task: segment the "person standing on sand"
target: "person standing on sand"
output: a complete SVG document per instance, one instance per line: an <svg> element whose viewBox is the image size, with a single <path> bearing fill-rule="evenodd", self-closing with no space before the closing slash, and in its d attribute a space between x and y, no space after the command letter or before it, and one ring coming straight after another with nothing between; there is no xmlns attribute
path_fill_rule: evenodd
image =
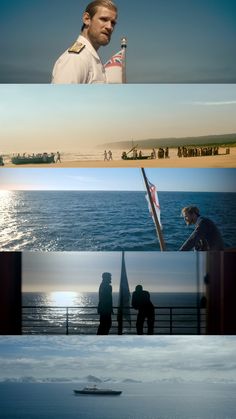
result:
<svg viewBox="0 0 236 419"><path fill-rule="evenodd" d="M106 150L104 152L104 161L108 161L108 154Z"/></svg>
<svg viewBox="0 0 236 419"><path fill-rule="evenodd" d="M59 151L57 151L56 156L56 162L55 160L56 163L59 162L61 163L61 157Z"/></svg>
<svg viewBox="0 0 236 419"><path fill-rule="evenodd" d="M156 157L156 151L154 147L152 150L154 160L155 158L156 160L157 155Z"/></svg>

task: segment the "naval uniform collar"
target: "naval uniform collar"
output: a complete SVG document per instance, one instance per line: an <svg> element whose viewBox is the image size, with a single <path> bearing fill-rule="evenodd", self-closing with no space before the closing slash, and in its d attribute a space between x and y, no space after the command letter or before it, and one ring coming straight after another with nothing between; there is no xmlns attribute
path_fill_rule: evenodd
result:
<svg viewBox="0 0 236 419"><path fill-rule="evenodd" d="M92 45L89 40L82 35L79 35L78 39L76 40L79 42L85 44L85 45L90 52L97 60L101 61L100 57L98 56L97 52Z"/></svg>
<svg viewBox="0 0 236 419"><path fill-rule="evenodd" d="M202 219L201 215L200 217L199 215L197 219L195 226L196 224L196 228L200 223L200 222Z"/></svg>

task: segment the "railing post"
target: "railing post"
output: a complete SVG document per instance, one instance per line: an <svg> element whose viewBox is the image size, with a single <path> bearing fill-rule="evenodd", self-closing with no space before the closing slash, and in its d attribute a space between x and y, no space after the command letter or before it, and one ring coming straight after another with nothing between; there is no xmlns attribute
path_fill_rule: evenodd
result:
<svg viewBox="0 0 236 419"><path fill-rule="evenodd" d="M123 314L122 309L118 309L118 313L117 317L118 323L118 335L122 335L123 333Z"/></svg>
<svg viewBox="0 0 236 419"><path fill-rule="evenodd" d="M69 333L69 326L68 311L68 307L66 307L66 335L70 334Z"/></svg>
<svg viewBox="0 0 236 419"><path fill-rule="evenodd" d="M201 333L201 310L200 305L198 305L197 310L197 334L200 335Z"/></svg>
<svg viewBox="0 0 236 419"><path fill-rule="evenodd" d="M170 335L172 335L172 307L170 307Z"/></svg>

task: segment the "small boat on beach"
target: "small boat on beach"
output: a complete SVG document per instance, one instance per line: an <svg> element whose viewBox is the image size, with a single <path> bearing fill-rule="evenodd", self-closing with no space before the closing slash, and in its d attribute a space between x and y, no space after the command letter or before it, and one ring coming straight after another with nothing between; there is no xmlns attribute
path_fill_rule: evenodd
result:
<svg viewBox="0 0 236 419"><path fill-rule="evenodd" d="M119 395L123 392L122 391L118 391L107 389L100 389L95 386L93 387L86 387L81 390L74 390L75 395L79 395L77 394L84 395L105 395L114 396Z"/></svg>
<svg viewBox="0 0 236 419"><path fill-rule="evenodd" d="M11 162L12 160L12 163L17 165L26 164L40 164L51 163L55 163L54 157L56 156L52 153L53 154L42 153L44 154L32 155L27 156L23 155L19 155L12 157Z"/></svg>
<svg viewBox="0 0 236 419"><path fill-rule="evenodd" d="M135 157L129 156L128 157L125 153L124 155L125 152L123 153L121 158L124 160L140 160L151 159L153 158L149 155L144 155Z"/></svg>
<svg viewBox="0 0 236 419"><path fill-rule="evenodd" d="M153 151L150 155L143 155L142 151L140 149L139 153L137 148L138 146L138 144L134 146L127 152L125 151L122 152L121 159L124 160L140 160L153 159L154 157ZM131 153L132 153L132 155L128 155Z"/></svg>

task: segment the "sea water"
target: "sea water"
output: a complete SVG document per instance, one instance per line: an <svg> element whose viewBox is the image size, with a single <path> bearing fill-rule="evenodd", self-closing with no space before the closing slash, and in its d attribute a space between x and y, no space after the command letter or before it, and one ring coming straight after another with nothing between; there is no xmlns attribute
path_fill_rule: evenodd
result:
<svg viewBox="0 0 236 419"><path fill-rule="evenodd" d="M147 206L144 192L76 191L12 191L1 199L0 206L0 223L1 227L0 250L21 251L25 250L38 251L117 251L123 250L130 251L154 251L159 250L159 246L154 225ZM160 192L159 197L162 213L163 234L165 239L167 250L177 251L192 231L192 227L188 227L180 216L181 208L191 203L200 207L203 214L214 220L222 234L226 247L236 247L236 193L167 192Z"/></svg>
<svg viewBox="0 0 236 419"><path fill-rule="evenodd" d="M197 294L193 292L172 293L170 292L166 293L160 292L151 292L151 300L155 306L163 306L167 307L176 306L195 306L197 299ZM25 306L59 306L58 301L54 298L54 294L49 292L22 292L22 304ZM73 300L70 305L73 306L97 306L98 302L98 293L92 292L79 292L74 294ZM113 291L113 300L114 306L118 306L118 300L119 294Z"/></svg>
<svg viewBox="0 0 236 419"><path fill-rule="evenodd" d="M173 334L198 334L197 302L201 300L197 298L197 293L159 293L151 292L151 299L155 307L155 321L154 334L170 334L171 329ZM22 295L22 330L23 334L66 334L66 317L67 309L64 304L59 304L54 297L54 293L36 292L24 292ZM68 309L68 334L96 334L99 321L99 317L97 313L98 297L98 293L88 293L82 292L74 295ZM118 334L117 314L118 293L113 292L113 309L111 334ZM137 312L131 308L130 313L131 328L124 320L124 334L136 334L136 324ZM204 320L205 322L204 310L201 310L201 333L204 333ZM169 307L172 307L172 320L170 320L170 314ZM145 322L144 333L147 333Z"/></svg>
<svg viewBox="0 0 236 419"><path fill-rule="evenodd" d="M73 389L82 388L84 385L73 383L0 383L0 419L130 419L236 419L236 413L235 397L236 391L236 384L216 383L201 383L161 382L153 383L127 383L103 385L102 386L124 391L120 396L77 396L73 394Z"/></svg>

